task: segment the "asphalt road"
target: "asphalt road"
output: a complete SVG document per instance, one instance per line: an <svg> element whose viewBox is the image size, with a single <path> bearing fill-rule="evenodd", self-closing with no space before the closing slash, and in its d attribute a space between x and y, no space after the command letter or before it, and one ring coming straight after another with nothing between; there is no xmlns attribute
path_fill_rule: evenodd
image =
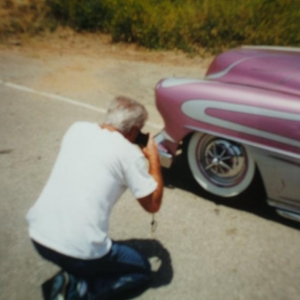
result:
<svg viewBox="0 0 300 300"><path fill-rule="evenodd" d="M164 170L165 186L162 210L156 215L158 226L155 234L150 231L151 215L147 214L127 192L114 209L111 222L111 238L118 240L123 240L137 248L154 261L153 286L138 298L146 300L159 299L194 300L300 300L300 237L298 224L278 217L265 203L263 193L259 185L247 196L241 198L238 205L225 204L203 192L194 182L186 166L184 157L179 156L174 166L169 170ZM55 68L71 57L52 57L51 63L19 50L15 51L0 50L0 282L0 300L41 300L40 284L57 271L56 267L41 259L35 252L28 238L25 215L38 196L49 174L58 151L61 139L66 129L75 121L82 120L101 122L105 106L112 96L113 84L110 89L77 89L83 83L74 78L65 77L63 82L55 77ZM143 96L143 89L146 95L142 100L150 111L150 120L145 130L157 133L162 124L151 99L152 81L158 80L171 70L170 76L181 73L188 74L192 70L179 66L174 67L160 63L134 61L123 58L118 60L115 73L107 73L108 65L103 63L103 71L98 66L98 77L107 80L106 73L116 82L125 82L123 77L115 78L116 74L123 75L129 65L135 65L135 73L126 73L126 82L134 90L135 75L139 79L136 84L140 86L138 93ZM75 62L85 64L86 57L78 55ZM48 82L41 84L41 77L48 75ZM123 72L118 72L117 66L123 67ZM112 71L111 60L109 66Z"/></svg>

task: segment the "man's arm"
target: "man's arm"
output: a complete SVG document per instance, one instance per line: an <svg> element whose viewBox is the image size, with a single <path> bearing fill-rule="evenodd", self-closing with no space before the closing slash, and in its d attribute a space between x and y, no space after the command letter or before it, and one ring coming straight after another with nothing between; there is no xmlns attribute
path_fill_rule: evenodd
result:
<svg viewBox="0 0 300 300"><path fill-rule="evenodd" d="M145 197L137 199L143 208L147 211L151 213L157 212L160 208L162 202L163 186L163 181L160 164L159 160L159 156L158 151L153 137L150 133L149 139L147 145L143 150L144 155L145 155L149 162L149 172L158 184L156 190L151 194Z"/></svg>

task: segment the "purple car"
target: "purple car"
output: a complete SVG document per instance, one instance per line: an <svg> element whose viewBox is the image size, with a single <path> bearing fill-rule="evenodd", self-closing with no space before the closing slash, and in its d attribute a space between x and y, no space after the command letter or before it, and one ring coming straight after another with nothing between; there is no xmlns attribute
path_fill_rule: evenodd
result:
<svg viewBox="0 0 300 300"><path fill-rule="evenodd" d="M166 126L155 138L160 154L161 166L170 167L182 142L186 147L187 159L192 175L201 187L212 194L226 198L237 196L251 187L255 174L259 173L266 192L269 205L274 206L280 215L300 221L300 49L295 48L254 46L236 49L223 53L216 57L208 69L204 79L168 78L161 80L155 88L157 106Z"/></svg>

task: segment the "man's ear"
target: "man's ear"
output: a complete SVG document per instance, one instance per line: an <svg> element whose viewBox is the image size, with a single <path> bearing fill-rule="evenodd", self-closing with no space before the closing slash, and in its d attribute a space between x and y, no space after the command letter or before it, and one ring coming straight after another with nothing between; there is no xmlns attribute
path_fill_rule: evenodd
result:
<svg viewBox="0 0 300 300"><path fill-rule="evenodd" d="M133 143L135 140L140 130L140 129L135 126L134 127L133 126L127 134L124 134L124 137L129 140L129 141Z"/></svg>

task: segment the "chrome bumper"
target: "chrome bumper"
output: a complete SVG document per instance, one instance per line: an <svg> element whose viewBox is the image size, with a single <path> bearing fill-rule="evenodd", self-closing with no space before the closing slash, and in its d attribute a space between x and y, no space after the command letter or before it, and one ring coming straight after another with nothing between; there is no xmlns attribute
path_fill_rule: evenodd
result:
<svg viewBox="0 0 300 300"><path fill-rule="evenodd" d="M158 134L154 137L154 139L158 149L160 161L161 166L165 168L170 168L172 164L173 160L173 155L170 153L168 151L163 145L163 144L165 140L164 132L162 132Z"/></svg>

